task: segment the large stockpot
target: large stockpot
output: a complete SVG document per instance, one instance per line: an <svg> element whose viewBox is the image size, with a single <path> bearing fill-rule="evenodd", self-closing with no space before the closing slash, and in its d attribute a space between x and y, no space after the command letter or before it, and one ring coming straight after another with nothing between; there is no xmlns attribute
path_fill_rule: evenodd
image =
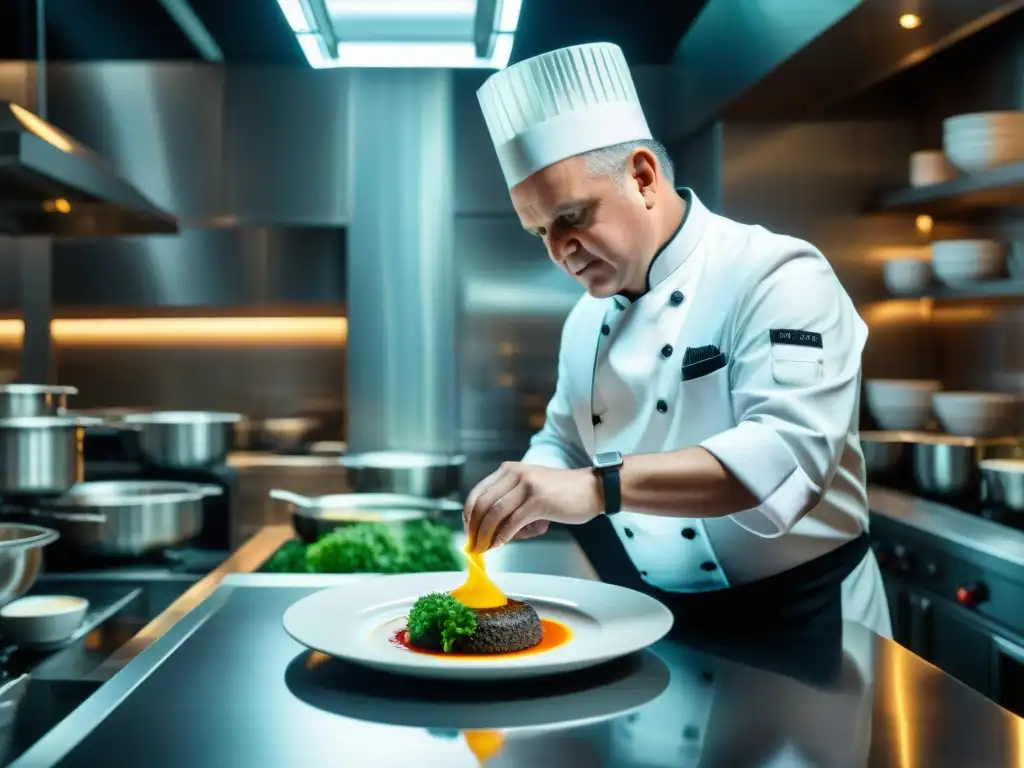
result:
<svg viewBox="0 0 1024 768"><path fill-rule="evenodd" d="M944 435L918 435L912 444L914 480L920 490L932 496L953 497L976 500L979 494L981 473L978 462L992 458L1010 458L1021 452L1019 441L1014 438L985 439Z"/></svg>
<svg viewBox="0 0 1024 768"><path fill-rule="evenodd" d="M1018 458L990 459L980 462L982 501L1016 512L1024 512L1024 459Z"/></svg>
<svg viewBox="0 0 1024 768"><path fill-rule="evenodd" d="M35 582L42 563L42 548L59 538L58 532L48 528L33 525L13 524L0 524L0 606L26 594Z"/></svg>
<svg viewBox="0 0 1024 768"><path fill-rule="evenodd" d="M23 417L0 418L0 495L32 495L45 496L62 494L84 478L83 443L85 427L99 424L101 420L69 416L27 416Z"/></svg>
<svg viewBox="0 0 1024 768"><path fill-rule="evenodd" d="M158 480L154 481L102 481L81 483L59 498L45 501L32 510L33 515L53 525L71 547L86 554L105 556L136 556L181 545L201 533L203 525L203 500L208 496L221 495L222 489L218 486Z"/></svg>
<svg viewBox="0 0 1024 768"><path fill-rule="evenodd" d="M901 473L906 466L905 460L908 454L907 444L913 440L914 433L895 431L862 431L860 435L861 446L865 460L866 473L869 479L889 478Z"/></svg>
<svg viewBox="0 0 1024 768"><path fill-rule="evenodd" d="M178 411L125 414L120 420L119 425L136 433L136 445L141 458L150 465L157 468L178 469L190 469L205 468L225 463L228 454L231 449L234 435L234 425L242 419L242 414L229 413Z"/></svg>
<svg viewBox="0 0 1024 768"><path fill-rule="evenodd" d="M62 415L66 412L68 395L77 395L78 391L75 387L28 384L9 384L0 386L0 418L35 416Z"/></svg>
<svg viewBox="0 0 1024 768"><path fill-rule="evenodd" d="M341 457L340 462L348 471L351 487L358 493L390 493L431 499L447 497L461 490L461 471L467 457L461 455L448 455L417 452L382 451L350 454Z"/></svg>
<svg viewBox="0 0 1024 768"><path fill-rule="evenodd" d="M398 494L352 493L313 497L306 497L289 491L276 489L269 492L270 497L288 504L294 528L300 539L308 543L315 542L323 535L340 526L356 523L369 522L397 523L425 519L438 519L445 513L460 513L463 506L457 502L440 499L428 499Z"/></svg>

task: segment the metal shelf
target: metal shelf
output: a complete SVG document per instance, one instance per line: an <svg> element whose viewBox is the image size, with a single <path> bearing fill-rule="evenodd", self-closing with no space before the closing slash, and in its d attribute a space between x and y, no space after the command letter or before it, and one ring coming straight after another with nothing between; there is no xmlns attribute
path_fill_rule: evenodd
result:
<svg viewBox="0 0 1024 768"><path fill-rule="evenodd" d="M871 209L875 212L884 211L925 214L956 217L970 217L979 213L1008 208L1021 207L1024 211L1024 162L1018 162L963 176L945 183L924 187L901 189L882 196Z"/></svg>

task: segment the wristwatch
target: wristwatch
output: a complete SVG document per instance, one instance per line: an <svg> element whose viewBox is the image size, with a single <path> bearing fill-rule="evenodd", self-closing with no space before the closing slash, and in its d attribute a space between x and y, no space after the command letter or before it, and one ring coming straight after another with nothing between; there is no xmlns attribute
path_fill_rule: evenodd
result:
<svg viewBox="0 0 1024 768"><path fill-rule="evenodd" d="M621 507L620 470L623 463L623 456L617 451L597 454L594 460L593 469L602 479L605 507L605 515L613 515L619 512Z"/></svg>

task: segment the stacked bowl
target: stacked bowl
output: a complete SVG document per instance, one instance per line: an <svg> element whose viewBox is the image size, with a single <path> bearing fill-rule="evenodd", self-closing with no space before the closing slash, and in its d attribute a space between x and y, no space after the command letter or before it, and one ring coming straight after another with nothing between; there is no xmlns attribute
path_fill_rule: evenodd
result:
<svg viewBox="0 0 1024 768"><path fill-rule="evenodd" d="M1006 250L1003 243L995 240L977 239L935 241L932 245L932 253L931 268L936 278L947 286L955 287L1003 277L1006 267Z"/></svg>
<svg viewBox="0 0 1024 768"><path fill-rule="evenodd" d="M946 119L943 124L945 154L953 166L966 173L972 173L1007 164L1024 161L1024 111L1009 112L986 112L958 115Z"/></svg>

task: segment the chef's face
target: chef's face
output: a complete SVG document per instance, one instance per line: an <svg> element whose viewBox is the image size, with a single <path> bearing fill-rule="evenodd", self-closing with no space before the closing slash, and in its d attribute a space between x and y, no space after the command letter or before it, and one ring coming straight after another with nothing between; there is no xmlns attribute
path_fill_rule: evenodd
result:
<svg viewBox="0 0 1024 768"><path fill-rule="evenodd" d="M619 178L591 172L584 157L569 158L535 173L511 189L511 199L523 227L543 240L553 262L585 287L592 297L605 298L620 293L642 293L645 287L647 266L657 247L651 210L657 178L654 158L645 150L636 150Z"/></svg>

